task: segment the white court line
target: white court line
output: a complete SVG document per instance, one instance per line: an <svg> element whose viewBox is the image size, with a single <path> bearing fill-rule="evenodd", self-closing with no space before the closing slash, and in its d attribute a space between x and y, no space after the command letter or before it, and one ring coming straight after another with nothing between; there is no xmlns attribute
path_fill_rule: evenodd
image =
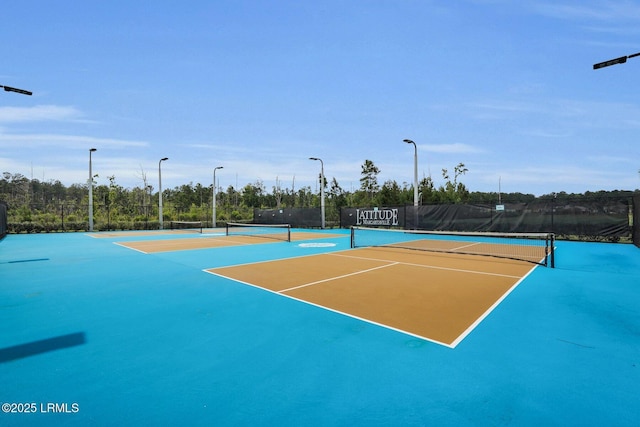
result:
<svg viewBox="0 0 640 427"><path fill-rule="evenodd" d="M333 277L301 285L278 291L276 292L280 293L289 291L310 286L321 283L340 279L356 275L372 271L388 267L399 264L398 262L394 262L389 264L358 271L351 273Z"/></svg>
<svg viewBox="0 0 640 427"><path fill-rule="evenodd" d="M205 236L200 236L198 237L187 237L183 239L165 239L139 240L124 242L112 242L115 244L125 248L137 251L144 254L163 252L177 252L191 250L213 249L230 246L239 246L248 245L253 244L245 242L229 239L211 239L212 241L223 242L228 242L233 245L227 245L223 244L210 246L205 248L198 247L192 248L184 248L167 250L164 248L174 246L178 242L183 242L190 239L198 239ZM129 246L128 244L144 243L142 242L149 242L149 245L154 247L152 251L146 251ZM218 237L223 237L227 235L215 236ZM266 243L271 243L270 241L266 241ZM275 239L273 242L277 242Z"/></svg>
<svg viewBox="0 0 640 427"><path fill-rule="evenodd" d="M443 267L427 265L411 263L397 262L400 264L426 268L458 272L485 275L501 277L514 278L518 279L522 276L518 275L508 275L496 273L487 272L455 268ZM345 255L338 253L328 253L328 255L350 258L379 261L384 262L395 262L393 261L384 259Z"/></svg>
<svg viewBox="0 0 640 427"><path fill-rule="evenodd" d="M269 263L284 261L292 260L296 259L303 258L313 257L321 255L326 255L323 253L321 254L308 254L290 257L286 258L274 259L270 259L258 261L252 261L244 263L224 265L215 267L208 267L202 270L204 271L218 269L224 269L231 268L240 267L258 264ZM215 272L210 274L216 274Z"/></svg>
<svg viewBox="0 0 640 427"><path fill-rule="evenodd" d="M281 293L283 291L276 291L247 282L215 273L211 271L203 270L204 272L229 280L242 284L286 298L325 310L370 324L407 335L436 344L453 349L453 345L407 331L385 324L381 323L365 318L346 312L322 305L289 295Z"/></svg>
<svg viewBox="0 0 640 427"><path fill-rule="evenodd" d="M496 309L503 300L529 275L533 272L537 266L533 266L524 276L516 276L470 270L425 265L410 263L406 263L384 259L347 255L338 252L336 253L312 254L294 258L302 258L313 256L325 255L384 262L389 263L384 265L344 275L305 284L287 289L276 291L257 285L247 282L229 277L209 270L227 267L218 267L202 271L225 279L230 280L294 300L349 317L371 324L443 346L454 350L492 311ZM282 293L292 290L355 275L366 272L388 267L394 265L407 265L419 267L467 273L519 279L490 307L451 343L442 342L437 340L365 318L292 296ZM268 260L264 261L254 262L240 265L247 265L272 262L274 260Z"/></svg>
<svg viewBox="0 0 640 427"><path fill-rule="evenodd" d="M409 263L400 263L403 264L427 268L439 269L453 271L469 273L504 277L518 279L515 283L480 316L450 344L440 342L424 337L416 335L397 329L396 330L433 342L446 346L453 349L478 327L480 323L504 301L535 269L538 266L532 266L530 270L523 276L516 276L499 274L476 271L441 267L424 265ZM367 259L383 261L388 261L380 259L346 255L338 253L331 253L327 255L331 255L349 258ZM396 329L385 325L380 325L392 329ZM368 323L376 323L370 321Z"/></svg>
<svg viewBox="0 0 640 427"><path fill-rule="evenodd" d="M489 314L501 304L503 300L519 286L533 271L537 266L533 266L528 272L509 289L490 307L479 317L462 333L451 343L451 348L454 348L468 336Z"/></svg>
<svg viewBox="0 0 640 427"><path fill-rule="evenodd" d="M132 250L145 254L149 254L149 252L146 252L142 250L128 246L120 242L112 242L113 244Z"/></svg>
<svg viewBox="0 0 640 427"><path fill-rule="evenodd" d="M478 245L483 244L479 242L475 242L473 243L472 243L465 245L450 249L453 251L456 251L467 248L469 247Z"/></svg>

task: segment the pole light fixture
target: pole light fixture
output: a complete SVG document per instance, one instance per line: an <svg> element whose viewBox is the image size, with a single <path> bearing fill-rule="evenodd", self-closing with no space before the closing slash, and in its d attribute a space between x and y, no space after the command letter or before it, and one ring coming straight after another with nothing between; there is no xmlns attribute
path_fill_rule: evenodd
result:
<svg viewBox="0 0 640 427"><path fill-rule="evenodd" d="M406 143L415 145L414 146L414 206L418 207L418 166L417 147L415 142L409 139L402 140Z"/></svg>
<svg viewBox="0 0 640 427"><path fill-rule="evenodd" d="M25 90L11 87L7 86L4 86L0 85L0 88L2 88L7 92L13 92L25 95L27 95L31 96L33 92Z"/></svg>
<svg viewBox="0 0 640 427"><path fill-rule="evenodd" d="M159 172L159 229L162 230L163 228L163 211L162 192L162 188L161 167L161 163L164 161L168 160L168 157L163 157L165 158L160 159L158 168Z"/></svg>
<svg viewBox="0 0 640 427"><path fill-rule="evenodd" d="M614 65L619 64L626 63L628 58L629 59L635 57L640 56L640 52L634 54L613 59L598 63L594 64L593 67L594 70Z"/></svg>
<svg viewBox="0 0 640 427"><path fill-rule="evenodd" d="M213 173L213 179L212 200L212 227L215 228L216 226L216 170L221 169L223 169L223 166L219 166L214 168Z"/></svg>
<svg viewBox="0 0 640 427"><path fill-rule="evenodd" d="M319 158L315 157L311 157L308 159L316 161L320 161L321 165L321 181L320 185L321 197L321 228L324 229L325 227L325 203L324 188L325 182L324 169L323 160Z"/></svg>

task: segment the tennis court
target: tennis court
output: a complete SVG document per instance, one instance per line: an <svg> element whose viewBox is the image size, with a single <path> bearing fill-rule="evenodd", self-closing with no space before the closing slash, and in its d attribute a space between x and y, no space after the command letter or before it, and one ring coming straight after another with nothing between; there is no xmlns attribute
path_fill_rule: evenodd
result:
<svg viewBox="0 0 640 427"><path fill-rule="evenodd" d="M285 241L299 241L337 237L341 235L329 234L321 234L301 231L297 231L291 234L290 229L286 228L272 233L265 233L261 235L255 235L241 231L229 234L229 232L222 229L214 229L199 233L189 233L198 236L186 238L183 234L188 233L181 230L160 232L152 234L162 236L161 239L124 241L116 244L145 253L165 252L200 249L257 244L274 243ZM126 236L145 237L144 233L127 233Z"/></svg>
<svg viewBox="0 0 640 427"><path fill-rule="evenodd" d="M533 268L530 264L511 261L498 262L477 257L454 255L448 256L418 253L404 249L372 248L281 260L210 269L210 273L264 289L285 296L434 342L453 347L465 337Z"/></svg>
<svg viewBox="0 0 640 427"><path fill-rule="evenodd" d="M110 233L94 238L89 234L9 235L0 245L0 379L1 425L409 425L605 425L634 426L640 418L640 250L632 245L556 241L556 268L491 256L419 252L411 248L353 247L348 230L291 230L291 242L254 239L244 244L147 251L132 247L144 241L154 243L230 239L238 236L196 236L186 233Z"/></svg>

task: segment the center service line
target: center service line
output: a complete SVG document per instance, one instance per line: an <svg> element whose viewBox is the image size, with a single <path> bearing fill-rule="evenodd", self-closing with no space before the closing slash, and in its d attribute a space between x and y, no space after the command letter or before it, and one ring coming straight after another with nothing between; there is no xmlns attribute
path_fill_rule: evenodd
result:
<svg viewBox="0 0 640 427"><path fill-rule="evenodd" d="M347 274L326 279L321 280L297 286L282 290L278 291L278 293L282 293L301 288L321 283L339 279L348 277L368 272L384 268L391 266L401 264L398 262L394 262L392 263L372 268L359 271L352 273Z"/></svg>

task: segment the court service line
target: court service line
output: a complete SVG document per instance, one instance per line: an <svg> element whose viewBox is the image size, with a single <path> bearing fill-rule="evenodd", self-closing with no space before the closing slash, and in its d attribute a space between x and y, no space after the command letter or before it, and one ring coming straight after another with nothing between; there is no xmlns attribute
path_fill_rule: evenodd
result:
<svg viewBox="0 0 640 427"><path fill-rule="evenodd" d="M251 261L243 263L238 264L234 264L224 265L216 267L209 267L202 270L205 271L215 269L220 269L240 267L266 263L293 260L297 259L302 258L312 257L320 255L324 255L324 253L316 254L318 253L312 253L308 254L276 259L270 259L255 261Z"/></svg>
<svg viewBox="0 0 640 427"><path fill-rule="evenodd" d="M445 267L402 262L396 262L400 264L433 269L443 270L456 272L476 274L510 278L519 279L522 277L519 275L509 275L497 273L479 271ZM395 262L393 261L384 259L354 256L350 255L346 255L338 253L328 253L327 255L337 256L342 257L377 261L386 262Z"/></svg>
<svg viewBox="0 0 640 427"><path fill-rule="evenodd" d="M298 289L318 284L331 281L340 279L356 275L361 274L380 269L388 267L395 265L400 264L399 262L392 262L392 263L359 271L334 277L304 284L289 288L278 291L276 292L280 293Z"/></svg>
<svg viewBox="0 0 640 427"><path fill-rule="evenodd" d="M475 243L472 243L465 245L450 249L453 251L459 251L459 250L474 246L482 244L478 242L473 242Z"/></svg>

